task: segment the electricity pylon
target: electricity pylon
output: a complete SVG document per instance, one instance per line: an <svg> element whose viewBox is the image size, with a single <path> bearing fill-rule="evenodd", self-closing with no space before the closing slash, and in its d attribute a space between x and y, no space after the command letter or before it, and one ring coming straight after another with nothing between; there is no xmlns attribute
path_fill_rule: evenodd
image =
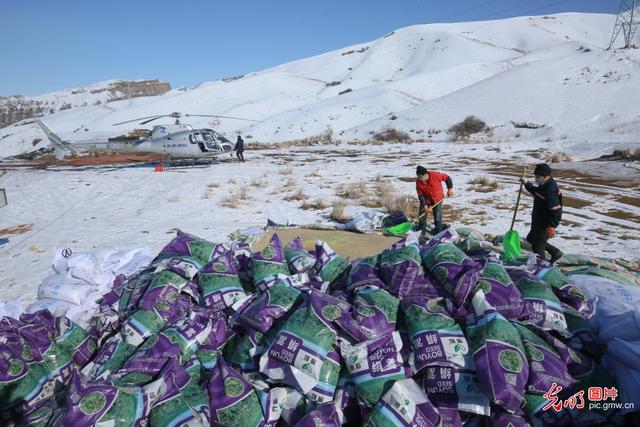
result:
<svg viewBox="0 0 640 427"><path fill-rule="evenodd" d="M625 39L625 48L629 48L633 46L633 41L637 30L640 25L640 1L636 0L621 0L618 14L610 43L608 49L611 49L619 35L621 31Z"/></svg>

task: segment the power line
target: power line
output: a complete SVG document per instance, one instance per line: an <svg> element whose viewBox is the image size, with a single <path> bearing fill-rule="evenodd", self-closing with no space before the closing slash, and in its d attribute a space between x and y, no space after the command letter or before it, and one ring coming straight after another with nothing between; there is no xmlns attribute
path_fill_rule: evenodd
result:
<svg viewBox="0 0 640 427"><path fill-rule="evenodd" d="M498 14L502 14L516 10L529 5L532 4L539 2L543 0L529 0L519 5L493 12L483 15L476 19L482 20L489 17L495 16Z"/></svg>
<svg viewBox="0 0 640 427"><path fill-rule="evenodd" d="M435 20L435 22L440 22L446 20L450 18L455 17L468 12L474 10L481 8L485 8L484 7L496 2L497 0L490 0L481 4L469 7L465 9L440 17Z"/></svg>

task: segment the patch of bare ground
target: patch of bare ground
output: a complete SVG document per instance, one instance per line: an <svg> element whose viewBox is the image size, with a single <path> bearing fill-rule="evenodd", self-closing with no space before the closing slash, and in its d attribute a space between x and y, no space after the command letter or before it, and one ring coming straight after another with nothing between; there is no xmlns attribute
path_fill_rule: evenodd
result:
<svg viewBox="0 0 640 427"><path fill-rule="evenodd" d="M609 209L611 210L601 212L604 215L612 218L625 220L634 222L640 225L640 216L634 214L629 212L622 211L615 209Z"/></svg>
<svg viewBox="0 0 640 427"><path fill-rule="evenodd" d="M52 155L48 155L39 160L32 163L33 168L45 168L53 166L97 166L117 164L138 163L151 163L163 161L162 155L153 153L124 153L98 152L91 155L73 157L75 156L67 157L62 160L58 160Z"/></svg>
<svg viewBox="0 0 640 427"><path fill-rule="evenodd" d="M33 224L22 224L20 225L11 227L3 228L0 229L0 236L13 235L17 235L26 233L32 230L33 228Z"/></svg>

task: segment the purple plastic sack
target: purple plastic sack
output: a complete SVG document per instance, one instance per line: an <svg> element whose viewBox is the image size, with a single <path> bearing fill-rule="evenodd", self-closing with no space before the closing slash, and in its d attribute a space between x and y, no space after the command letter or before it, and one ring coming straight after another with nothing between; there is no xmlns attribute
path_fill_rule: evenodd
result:
<svg viewBox="0 0 640 427"><path fill-rule="evenodd" d="M452 298L456 308L462 308L466 306L472 296L473 290L484 267L486 260L475 260L469 257L454 245L449 243L441 243L434 246L427 251L423 251L422 258L424 265L444 288Z"/></svg>
<svg viewBox="0 0 640 427"><path fill-rule="evenodd" d="M264 290L277 281L278 278L286 277L290 274L280 239L278 235L274 234L271 238L268 245L259 252L254 252L251 257L251 269L253 277L253 285L258 289Z"/></svg>
<svg viewBox="0 0 640 427"><path fill-rule="evenodd" d="M567 370L567 366L557 352L541 338L536 333L536 329L532 330L525 326L518 324L514 324L521 338L525 351L529 366L529 374L527 382L527 392L535 394L544 394L551 390L554 383L560 386L564 389L575 382Z"/></svg>
<svg viewBox="0 0 640 427"><path fill-rule="evenodd" d="M204 266L195 276L194 281L198 287L203 305L214 311L221 311L231 306L238 301L247 297L238 274L238 267L234 261L232 253L228 251L223 254Z"/></svg>
<svg viewBox="0 0 640 427"><path fill-rule="evenodd" d="M304 250L303 244L301 238L297 237L284 247L284 255L288 265L289 269L292 274L308 273L315 264L316 260L315 256Z"/></svg>
<svg viewBox="0 0 640 427"><path fill-rule="evenodd" d="M405 378L404 363L401 354L402 342L398 331L354 345L344 341L340 342L340 351L348 370L356 385L359 401L368 407L373 407L396 380Z"/></svg>
<svg viewBox="0 0 640 427"><path fill-rule="evenodd" d="M296 425L296 427L339 427L342 425L339 418L338 413L334 404L330 403L327 404L319 405L302 418Z"/></svg>
<svg viewBox="0 0 640 427"><path fill-rule="evenodd" d="M583 291L572 284L567 276L557 267L545 268L538 271L536 275L552 287L556 295L562 303L566 304L578 312L586 318L590 318L594 312L596 299L587 297Z"/></svg>
<svg viewBox="0 0 640 427"><path fill-rule="evenodd" d="M417 378L417 382L426 393L431 401L440 412L443 419L451 419L455 422L460 419L459 412L486 416L490 415L490 403L488 397L481 389L476 372L470 369L453 366L436 366L427 366Z"/></svg>
<svg viewBox="0 0 640 427"><path fill-rule="evenodd" d="M339 277L349 265L347 261L333 250L327 243L318 240L315 244L315 251L316 263L311 270L309 274L311 279L321 283L329 284Z"/></svg>
<svg viewBox="0 0 640 427"><path fill-rule="evenodd" d="M192 426L204 426L209 424L209 398L207 392L200 386L201 376L200 372L201 366L197 360L193 359L182 367L173 358L161 374L166 387L163 391L162 396L152 408L149 415L149 425L156 427Z"/></svg>
<svg viewBox="0 0 640 427"><path fill-rule="evenodd" d="M163 248L151 264L154 265L166 258L174 256L190 256L196 258L204 265L210 261L223 250L222 245L218 245L177 229L177 234L175 238Z"/></svg>
<svg viewBox="0 0 640 427"><path fill-rule="evenodd" d="M179 294L186 284L188 280L173 272L165 269L155 274L151 280L144 294L137 303L137 307L146 310L153 308L159 299L167 298L170 302L173 295Z"/></svg>
<svg viewBox="0 0 640 427"><path fill-rule="evenodd" d="M473 321L468 322L466 331L474 362L479 378L481 388L493 403L512 413L519 411L524 403L524 396L529 370L524 348L517 330L513 325L500 314L487 302L483 292L478 290L471 301L475 314Z"/></svg>
<svg viewBox="0 0 640 427"><path fill-rule="evenodd" d="M137 347L128 343L118 334L116 334L108 339L101 345L96 354L87 371L88 377L92 379L104 379L114 372L120 369L124 364L135 352Z"/></svg>
<svg viewBox="0 0 640 427"><path fill-rule="evenodd" d="M380 288L385 288L385 285L379 276L379 271L378 267L379 263L379 256L374 256L370 257L357 259L351 263L349 267L345 271L338 279L335 288L337 289L341 289L349 293L354 292L359 286L376 286Z"/></svg>
<svg viewBox="0 0 640 427"><path fill-rule="evenodd" d="M403 245L396 244L391 248L383 252L380 259L380 274L389 292L401 298L410 293L415 284L419 282L420 278L424 276L419 248L417 242L405 241Z"/></svg>
<svg viewBox="0 0 640 427"><path fill-rule="evenodd" d="M161 333L150 336L123 365L121 368L110 377L114 384L121 387L128 386L141 386L153 380L162 370L171 359L180 360L180 346L172 341L168 336Z"/></svg>
<svg viewBox="0 0 640 427"><path fill-rule="evenodd" d="M515 320L521 315L523 304L520 292L503 266L497 259L490 257L479 277L476 285L476 289L482 289L488 302L501 314L506 318L510 320Z"/></svg>
<svg viewBox="0 0 640 427"><path fill-rule="evenodd" d="M431 427L440 426L440 416L438 411L429 400L423 391L413 379L410 378L396 381L384 395L378 403L367 421L364 425L370 427L391 425L396 426L420 426Z"/></svg>
<svg viewBox="0 0 640 427"><path fill-rule="evenodd" d="M211 412L211 421L226 426L249 427L264 426L265 422L260 402L256 393L251 384L238 372L227 364L220 354L217 359L217 363L208 386Z"/></svg>
<svg viewBox="0 0 640 427"><path fill-rule="evenodd" d="M254 294L247 298L245 302L240 302L241 307L237 308L238 313L237 318L238 323L246 327L265 333L271 328L275 321L286 314L302 300L301 292L291 286L289 282L280 280L260 294Z"/></svg>
<svg viewBox="0 0 640 427"><path fill-rule="evenodd" d="M358 342L364 341L381 336L394 331L396 328L396 321L399 304L399 300L384 289L372 286L364 286L357 288L350 311L342 315L336 322L340 327Z"/></svg>
<svg viewBox="0 0 640 427"><path fill-rule="evenodd" d="M124 338L127 342L133 345L140 345L144 340L152 335L161 331L167 324L171 324L181 318L192 308L194 304L190 296L184 294L180 294L178 290L172 286L162 287L162 291L157 296L156 302L148 309L142 308L136 311L123 323L121 331Z"/></svg>
<svg viewBox="0 0 640 427"><path fill-rule="evenodd" d="M411 296L403 299L401 303L411 343L412 352L409 359L415 373L430 365L455 365L463 368L468 364L469 346L460 326L456 323L447 310L444 298L432 298Z"/></svg>
<svg viewBox="0 0 640 427"><path fill-rule="evenodd" d="M281 381L294 387L305 394L318 384L323 361L331 350L335 348L337 335L335 321L345 312L350 309L348 304L327 294L312 290L306 303L295 311L285 322L267 351L260 359L260 371L275 381Z"/></svg>
<svg viewBox="0 0 640 427"><path fill-rule="evenodd" d="M143 387L135 387L119 388L106 381L88 381L80 372L75 371L72 378L67 399L67 410L64 420L64 425L68 427L81 427L98 424L109 425L118 425L140 427L146 425L146 418L155 402L162 397L163 379L159 379Z"/></svg>
<svg viewBox="0 0 640 427"><path fill-rule="evenodd" d="M210 333L202 342L196 351L195 354L204 369L212 369L215 365L217 354L221 351L223 347L235 334L233 330L229 325L226 318L222 316L216 317L214 315L210 315L212 318L212 327Z"/></svg>
<svg viewBox="0 0 640 427"><path fill-rule="evenodd" d="M327 355L322 364L319 374L318 382L306 396L313 404L318 405L331 402L333 401L335 392L339 379L341 364L341 359L339 353L333 349Z"/></svg>
<svg viewBox="0 0 640 427"><path fill-rule="evenodd" d="M426 297L437 298L446 296L446 292L444 290L441 285L438 284L436 280L432 278L429 274L425 274L425 276L419 277L412 288L407 296L422 296Z"/></svg>
<svg viewBox="0 0 640 427"><path fill-rule="evenodd" d="M540 280L532 274L522 270L516 269L508 269L509 274L515 282L516 285L522 296L525 306L519 319L522 323L533 324L541 327L546 330L555 330L568 335L566 319L563 314L560 301L554 293L550 285Z"/></svg>

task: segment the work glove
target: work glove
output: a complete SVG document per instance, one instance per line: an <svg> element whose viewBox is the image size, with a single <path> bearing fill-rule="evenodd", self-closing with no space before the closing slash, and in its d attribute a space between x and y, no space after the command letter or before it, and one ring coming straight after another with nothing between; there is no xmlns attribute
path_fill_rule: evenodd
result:
<svg viewBox="0 0 640 427"><path fill-rule="evenodd" d="M454 193L454 191L451 187L450 189L448 189L447 193L447 197L453 197Z"/></svg>
<svg viewBox="0 0 640 427"><path fill-rule="evenodd" d="M548 238L553 238L556 234L556 228L555 228L551 226L547 226L546 230Z"/></svg>

